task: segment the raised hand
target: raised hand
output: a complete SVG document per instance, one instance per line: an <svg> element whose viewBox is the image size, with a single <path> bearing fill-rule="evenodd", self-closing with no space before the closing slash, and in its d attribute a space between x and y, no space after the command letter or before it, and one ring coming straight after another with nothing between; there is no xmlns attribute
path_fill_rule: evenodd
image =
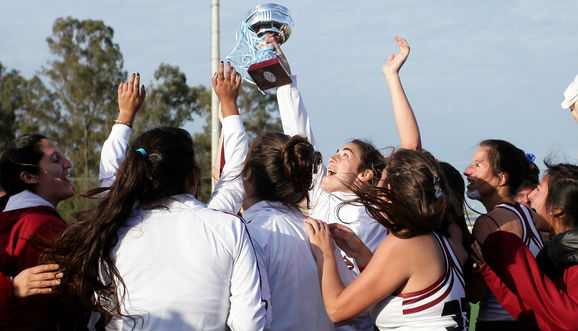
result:
<svg viewBox="0 0 578 331"><path fill-rule="evenodd" d="M232 115L239 115L239 111L236 103L240 88L242 79L240 74L227 62L226 66L222 61L219 65L219 71L212 76L212 86L221 102L221 110L223 118Z"/></svg>
<svg viewBox="0 0 578 331"><path fill-rule="evenodd" d="M400 37L396 36L394 38L397 42L401 51L396 55L392 54L389 56L387 61L382 68L382 73L387 77L393 75L397 75L408 57L410 52L410 48L406 40Z"/></svg>
<svg viewBox="0 0 578 331"><path fill-rule="evenodd" d="M13 293L15 298L22 298L34 295L43 294L48 294L52 292L52 288L59 285L63 274L58 271L59 266L56 264L45 264L26 269L20 272L13 280Z"/></svg>
<svg viewBox="0 0 578 331"><path fill-rule="evenodd" d="M118 93L119 115L116 123L126 124L130 126L134 120L134 118L144 102L146 95L146 91L144 85L140 87L140 73L130 75L129 81L120 83L118 87Z"/></svg>

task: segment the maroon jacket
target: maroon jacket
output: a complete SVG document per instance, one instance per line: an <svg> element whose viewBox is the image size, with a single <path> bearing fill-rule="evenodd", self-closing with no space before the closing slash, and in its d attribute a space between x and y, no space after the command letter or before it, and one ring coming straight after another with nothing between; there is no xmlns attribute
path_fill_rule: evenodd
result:
<svg viewBox="0 0 578 331"><path fill-rule="evenodd" d="M34 296L22 299L13 298L13 293L11 277L15 277L24 269L38 265L41 252L38 244L52 240L63 232L67 225L54 208L43 206L24 208L0 213L0 330L52 330L56 328L56 324L52 320L50 296Z"/></svg>
<svg viewBox="0 0 578 331"><path fill-rule="evenodd" d="M485 280L489 287L507 311L515 318L519 320L531 320L544 330L578 330L578 264L566 268L562 274L553 279L548 278L539 268L537 262L532 254L517 236L508 232L498 231L488 236L483 246L483 254L487 263L481 270Z"/></svg>

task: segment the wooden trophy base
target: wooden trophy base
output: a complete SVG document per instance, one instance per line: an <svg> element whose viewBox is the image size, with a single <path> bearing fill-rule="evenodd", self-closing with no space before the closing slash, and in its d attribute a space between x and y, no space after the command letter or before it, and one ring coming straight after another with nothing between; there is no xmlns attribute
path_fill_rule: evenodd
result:
<svg viewBox="0 0 578 331"><path fill-rule="evenodd" d="M293 82L287 73L280 63L278 57L270 60L265 61L251 65L248 69L248 73L256 84L261 90L265 90L285 85Z"/></svg>

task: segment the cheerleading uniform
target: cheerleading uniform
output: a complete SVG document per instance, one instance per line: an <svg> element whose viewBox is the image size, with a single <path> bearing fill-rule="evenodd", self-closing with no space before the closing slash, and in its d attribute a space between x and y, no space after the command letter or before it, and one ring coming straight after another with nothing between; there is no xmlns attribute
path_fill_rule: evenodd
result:
<svg viewBox="0 0 578 331"><path fill-rule="evenodd" d="M381 330L460 330L467 328L469 305L465 299L465 285L463 273L458 260L447 238L433 233L443 253L445 265L444 272L435 283L423 290L409 293L403 293L396 295L390 295L372 307L370 313L377 327Z"/></svg>

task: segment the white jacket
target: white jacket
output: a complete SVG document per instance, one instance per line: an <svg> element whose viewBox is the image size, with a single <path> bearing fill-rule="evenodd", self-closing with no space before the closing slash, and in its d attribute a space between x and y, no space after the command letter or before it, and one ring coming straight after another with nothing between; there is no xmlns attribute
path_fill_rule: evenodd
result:
<svg viewBox="0 0 578 331"><path fill-rule="evenodd" d="M261 329L271 322L271 310L268 303L270 297L267 279L253 272L258 268L254 258L245 256L246 263L242 263L245 267L244 276L247 284L230 279L230 284L226 283L227 277L233 277L232 268L229 272L214 274L203 272L208 267L197 263L198 271L175 275L188 286L199 283L198 277L208 281L214 278L221 282L201 286L206 305L182 305L180 301L166 302L161 306L157 302L176 299L161 293L153 296L152 292L143 292L133 284L145 283L148 277L158 279L158 275L146 273L146 277L131 278L135 269L139 271L140 257L138 252L145 241L131 240L130 248L123 248L120 243L118 257L126 257L117 261L117 268L121 264L127 275L122 274L128 288L131 303L136 310L126 310L149 319L157 308L165 312L162 318L152 317L145 328L154 329L224 329L223 314L228 315L227 324L232 330L244 330ZM194 213L190 208L212 216L202 221L223 218L235 219L242 223L238 218L215 211L202 210L203 204L190 195L178 199L171 206L169 212L157 214L151 211L134 210L133 216L138 218L143 212L157 215L150 222L139 224L138 230L132 228L128 233L138 232L150 226L153 232L161 229L153 223L165 220L166 232L178 229L178 233L187 236L189 245L204 243L200 250L191 252L191 256L199 254L215 263L220 262L222 271L230 261L217 259L231 255L227 253L223 255L223 248L214 253L211 249L217 248L221 238L232 236L229 244L234 245L237 240L245 241L246 231L219 226L217 233L200 232L192 228L179 218L188 219L190 223ZM239 115L225 117L222 123L224 135L224 148L226 163L207 208L236 214L240 210L244 191L241 176L242 165L248 149L248 139ZM114 125L108 138L103 145L100 164L99 183L101 187L109 186L114 182L118 168L124 159L132 130L126 125ZM165 275L170 276L181 266L172 256L183 256L188 252L179 249L174 251L165 251L162 259L173 263L162 263L167 267ZM198 323L192 328L189 323L178 326L180 318L173 313L178 311L181 316L194 316ZM123 320L115 319L106 327L111 330L119 330L125 327L132 328L131 323L123 326ZM230 312L226 312L227 306L223 302L223 288L230 292ZM254 293L247 295L246 290L254 291L257 278L259 309L255 307ZM155 237L169 245L173 244L173 236ZM172 286L182 288L180 282L166 278ZM139 294L138 301L142 306L134 305L133 296ZM243 254L255 254L251 245L251 250L245 250ZM99 318L95 315L90 321L94 322ZM154 232L141 237L155 236ZM204 233L202 239L196 236L200 233ZM168 320L166 314L175 315ZM208 234L213 237L204 238Z"/></svg>
<svg viewBox="0 0 578 331"><path fill-rule="evenodd" d="M262 262L265 270L271 292L272 322L270 330L334 330L334 325L329 318L325 310L322 298L316 263L311 251L307 231L304 224L306 217L297 208L290 208L279 202L267 201L260 201L244 211L243 215L257 251L258 256Z"/></svg>
<svg viewBox="0 0 578 331"><path fill-rule="evenodd" d="M238 217L209 209L188 193L171 197L162 203L167 209L144 210L137 207L119 231L119 241L113 251L116 266L125 283L127 294L122 303L122 313L129 315L137 315L143 318L136 318L135 330L224 330L228 324L230 330L263 330L266 324L266 303L261 296L261 283L254 250L244 222ZM133 323L129 318L113 317L106 330L131 330Z"/></svg>

